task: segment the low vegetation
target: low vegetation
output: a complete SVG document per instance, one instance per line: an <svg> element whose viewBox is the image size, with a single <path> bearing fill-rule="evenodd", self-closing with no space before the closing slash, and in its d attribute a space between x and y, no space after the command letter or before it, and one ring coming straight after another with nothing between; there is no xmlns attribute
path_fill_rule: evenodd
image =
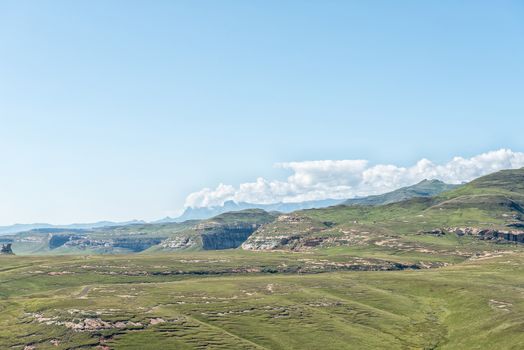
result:
<svg viewBox="0 0 524 350"><path fill-rule="evenodd" d="M524 295L521 290L524 282L524 252L518 249L493 251L452 264L452 258L445 267L426 269L409 266L417 257L393 257L405 265L388 271L355 271L351 266L380 265L384 260L376 258L358 258L366 252L333 248L307 253L225 251L123 256L1 257L0 300L0 344L7 349L64 349L87 348L110 349L150 349L169 348L192 349L359 349L518 349L524 340Z"/></svg>
<svg viewBox="0 0 524 350"><path fill-rule="evenodd" d="M520 349L524 341L524 245L521 240L524 236L524 169L497 173L432 197L419 197L380 206L339 206L282 214L253 209L223 214L208 220L179 223L145 224L77 231L32 231L1 239L12 244L15 254L0 254L0 348L9 349L394 349Z"/></svg>

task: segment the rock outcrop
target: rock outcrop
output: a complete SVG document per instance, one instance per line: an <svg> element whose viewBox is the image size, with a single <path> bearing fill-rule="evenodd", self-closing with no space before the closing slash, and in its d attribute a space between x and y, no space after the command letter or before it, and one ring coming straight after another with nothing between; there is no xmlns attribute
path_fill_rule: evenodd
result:
<svg viewBox="0 0 524 350"><path fill-rule="evenodd" d="M470 227L453 227L446 230L450 232L454 233L460 236L467 235L471 235L483 240L491 240L506 241L511 242L524 243L524 231L519 230L489 229Z"/></svg>
<svg viewBox="0 0 524 350"><path fill-rule="evenodd" d="M261 227L242 244L242 248L246 250L272 250L276 249L297 250L309 249L314 247L328 245L337 245L334 237L324 234L328 230L333 227L333 223L316 221L306 216L298 214L285 214L278 217L274 222Z"/></svg>
<svg viewBox="0 0 524 350"><path fill-rule="evenodd" d="M51 235L49 241L49 249L55 249L61 247L72 247L84 250L85 249L107 249L120 248L127 249L133 252L140 252L149 248L162 242L163 238L147 237L119 237L103 239L90 237L86 235L64 234L60 234L58 235Z"/></svg>
<svg viewBox="0 0 524 350"><path fill-rule="evenodd" d="M197 223L193 226L178 232L160 243L159 247L164 250L181 250L196 249L211 250L232 249L237 248L243 244L253 233L263 226L274 221L277 218L275 214L256 209L233 212L220 215L214 218Z"/></svg>
<svg viewBox="0 0 524 350"><path fill-rule="evenodd" d="M208 231L204 231L201 235L202 241L202 246L204 250L209 250L230 249L239 247L258 228L258 225L239 225L235 226L228 226L212 229Z"/></svg>
<svg viewBox="0 0 524 350"><path fill-rule="evenodd" d="M84 237L76 235L70 235L56 234L52 234L54 235L50 235L49 243L49 247L50 249L54 249L59 247L62 246L68 242L75 240L83 239Z"/></svg>
<svg viewBox="0 0 524 350"><path fill-rule="evenodd" d="M178 250L182 250L191 248L197 245L197 243L194 237L183 235L179 235L167 239L161 242L159 245L162 249Z"/></svg>
<svg viewBox="0 0 524 350"><path fill-rule="evenodd" d="M8 244L2 244L2 247L0 249L0 254L3 255L14 255L13 251L12 250L12 244L10 243L6 243Z"/></svg>

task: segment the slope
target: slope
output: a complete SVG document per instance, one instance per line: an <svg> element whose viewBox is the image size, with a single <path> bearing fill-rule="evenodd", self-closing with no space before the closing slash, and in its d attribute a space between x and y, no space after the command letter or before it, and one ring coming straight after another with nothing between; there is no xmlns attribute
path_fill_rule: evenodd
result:
<svg viewBox="0 0 524 350"><path fill-rule="evenodd" d="M347 205L383 205L398 202L417 197L431 197L439 194L459 187L459 185L455 185L447 184L439 180L424 180L414 185L405 187L384 194L358 198L349 199L342 204Z"/></svg>
<svg viewBox="0 0 524 350"><path fill-rule="evenodd" d="M524 231L519 230L524 227L524 169L503 171L485 176L454 190L442 193L434 197L419 197L381 206L338 206L327 208L301 211L281 216L274 222L261 228L242 246L246 249L288 249L299 250L312 248L349 245L354 246L390 247L403 251L440 249L445 248L475 251L480 243L469 240L461 246L457 243L457 234L464 243L468 236L498 243L517 242L524 242Z"/></svg>

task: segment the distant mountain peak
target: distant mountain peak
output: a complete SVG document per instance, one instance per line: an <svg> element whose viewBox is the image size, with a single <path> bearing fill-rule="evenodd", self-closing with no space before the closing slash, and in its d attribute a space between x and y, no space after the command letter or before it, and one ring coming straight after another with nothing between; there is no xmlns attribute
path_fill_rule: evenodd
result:
<svg viewBox="0 0 524 350"><path fill-rule="evenodd" d="M416 185L421 184L431 183L432 184L445 184L444 182L438 179L425 179L423 180L416 184Z"/></svg>
<svg viewBox="0 0 524 350"><path fill-rule="evenodd" d="M271 213L276 211L286 213L298 210L317 208L321 208L341 204L344 200L326 199L327 200L310 201L291 203L284 203L282 202L270 204L259 204L243 202L236 202L232 200L225 201L222 206L201 207L197 208L190 207L186 208L183 214L177 218L173 219L173 221L178 222L189 220L207 219L230 211L239 211L249 209L261 209Z"/></svg>

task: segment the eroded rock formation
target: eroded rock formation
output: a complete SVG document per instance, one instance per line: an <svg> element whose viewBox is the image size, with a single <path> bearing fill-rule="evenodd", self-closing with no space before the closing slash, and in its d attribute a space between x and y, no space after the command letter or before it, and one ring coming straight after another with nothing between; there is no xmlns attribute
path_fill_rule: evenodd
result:
<svg viewBox="0 0 524 350"><path fill-rule="evenodd" d="M506 241L511 242L524 243L524 231L518 230L490 229L479 228L471 227L453 227L446 230L460 236L467 235L475 236L481 239L486 240L493 240Z"/></svg>
<svg viewBox="0 0 524 350"><path fill-rule="evenodd" d="M10 243L6 243L8 244L2 244L2 247L0 249L0 254L5 255L14 255L13 251L12 250L12 244Z"/></svg>

